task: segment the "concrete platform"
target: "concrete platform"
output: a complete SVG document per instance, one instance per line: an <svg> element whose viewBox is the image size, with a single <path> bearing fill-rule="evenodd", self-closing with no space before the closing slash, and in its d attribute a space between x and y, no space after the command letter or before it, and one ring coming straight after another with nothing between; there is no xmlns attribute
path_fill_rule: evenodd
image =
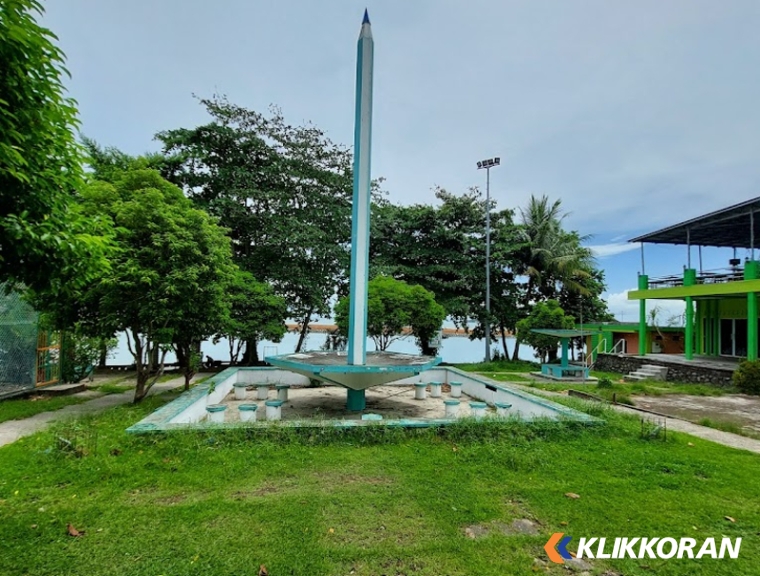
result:
<svg viewBox="0 0 760 576"><path fill-rule="evenodd" d="M41 396L62 396L75 394L86 390L86 386L84 382L79 383L72 383L52 385L35 389L34 394Z"/></svg>
<svg viewBox="0 0 760 576"><path fill-rule="evenodd" d="M296 421L310 419L341 420L362 420L362 414L370 413L382 415L383 420L421 419L439 419L445 417L444 400L450 399L449 386L445 385L442 397L432 398L429 393L424 400L415 400L415 386L390 385L373 387L366 391L366 409L363 413L346 410L345 388L335 386L290 388L287 401L282 405L282 420L291 420ZM258 404L258 418L264 419L265 409L264 400L256 400L256 390L249 390L247 399L242 401L234 400L234 391L224 397L220 403L227 406L225 422L239 422L239 404ZM463 417L471 415L469 401L477 400L463 393L460 398L459 414ZM271 392L270 399L275 399L275 395ZM493 409L489 407L487 411L492 413Z"/></svg>

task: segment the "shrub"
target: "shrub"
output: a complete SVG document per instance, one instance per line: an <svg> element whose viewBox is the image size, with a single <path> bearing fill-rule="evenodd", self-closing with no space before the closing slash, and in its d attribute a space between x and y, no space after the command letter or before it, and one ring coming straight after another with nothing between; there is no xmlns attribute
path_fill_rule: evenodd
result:
<svg viewBox="0 0 760 576"><path fill-rule="evenodd" d="M597 384L597 388L612 388L613 384L611 380L607 377L602 377L598 380Z"/></svg>
<svg viewBox="0 0 760 576"><path fill-rule="evenodd" d="M733 375L733 382L739 391L747 394L760 395L760 360L745 360L740 363L738 368Z"/></svg>

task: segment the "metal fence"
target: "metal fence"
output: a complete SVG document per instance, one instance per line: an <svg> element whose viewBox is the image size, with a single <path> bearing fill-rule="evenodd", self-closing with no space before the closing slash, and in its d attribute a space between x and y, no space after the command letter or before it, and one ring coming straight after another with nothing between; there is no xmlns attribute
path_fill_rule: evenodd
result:
<svg viewBox="0 0 760 576"><path fill-rule="evenodd" d="M22 300L19 293L12 291L7 293L0 285L0 398L20 394L41 386L58 382L60 366L60 350L58 334L39 331L39 315L31 306Z"/></svg>

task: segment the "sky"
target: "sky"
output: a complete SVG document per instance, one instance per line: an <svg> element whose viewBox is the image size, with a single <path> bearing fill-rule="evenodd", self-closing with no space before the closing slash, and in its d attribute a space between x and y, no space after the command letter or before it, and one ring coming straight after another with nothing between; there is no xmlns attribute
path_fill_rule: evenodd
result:
<svg viewBox="0 0 760 576"><path fill-rule="evenodd" d="M367 0L366 4L347 0L160 0L59 0L46 2L42 23L57 35L72 76L65 84L78 103L83 135L133 154L160 149L152 137L160 130L200 125L209 119L194 96L226 95L232 102L261 112L276 104L290 123L313 122L338 143L352 144L356 43L365 4L369 11L375 44L372 176L385 178L390 200L399 203L432 203L435 185L461 194L472 186L485 187L485 173L476 169L476 161L499 155L502 164L491 172L491 194L500 208L524 206L531 194L561 199L568 227L588 236L607 277L610 308L620 319L634 321L638 304L625 299L641 268L640 248L626 239L760 195L760 3L755 0L615 0L458 1L454 0ZM651 276L680 273L686 261L686 247L646 246L645 271ZM732 254L728 250L704 249L704 269L724 268ZM682 304L662 304L667 313L678 313Z"/></svg>

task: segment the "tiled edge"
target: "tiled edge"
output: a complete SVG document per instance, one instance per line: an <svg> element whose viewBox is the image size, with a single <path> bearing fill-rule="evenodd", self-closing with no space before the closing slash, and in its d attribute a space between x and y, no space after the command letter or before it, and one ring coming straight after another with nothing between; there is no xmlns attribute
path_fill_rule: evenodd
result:
<svg viewBox="0 0 760 576"><path fill-rule="evenodd" d="M261 421L242 423L169 423L176 417L202 397L208 395L212 383L222 382L242 370L273 370L267 367L236 367L226 369L208 380L184 393L176 399L158 409L140 421L126 429L126 432L135 434L176 430L199 430L249 428L260 428L272 426L271 422ZM436 370L444 370L495 388L542 406L556 412L565 419L590 424L603 424L602 420L536 395L492 381L487 381L478 376L450 366L437 366ZM289 428L296 427L302 428L313 427L350 428L369 425L390 427L423 428L449 425L468 419L458 418L457 419L401 420L370 422L347 420L316 421L312 420L286 421L278 421L275 425ZM486 421L494 421L491 417Z"/></svg>
<svg viewBox="0 0 760 576"><path fill-rule="evenodd" d="M559 413L569 418L576 420L586 421L592 423L601 422L601 420L558 403L552 401L540 396L490 380L488 381L484 380L477 375L462 370L454 367L445 366L438 368L448 370L460 376L469 378L496 388L524 399L530 401Z"/></svg>

